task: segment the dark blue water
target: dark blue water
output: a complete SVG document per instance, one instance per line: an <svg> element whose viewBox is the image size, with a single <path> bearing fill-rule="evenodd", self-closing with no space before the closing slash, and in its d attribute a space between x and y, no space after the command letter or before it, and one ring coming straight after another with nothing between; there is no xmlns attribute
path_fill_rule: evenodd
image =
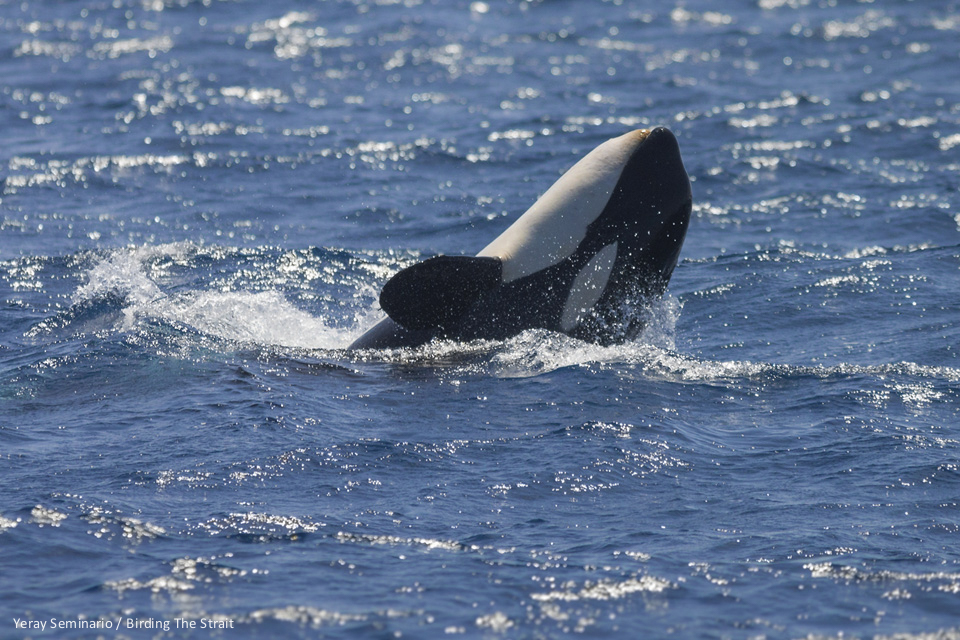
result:
<svg viewBox="0 0 960 640"><path fill-rule="evenodd" d="M116 0L0 3L0 637L146 638L401 637L954 638L960 636L960 194L960 4L954 1L736 0L669 3L534 1L441 2ZM584 153L611 136L657 124L676 132L694 188L694 217L667 297L646 312L649 328L635 343L605 348L536 330L503 342L433 344L414 351L347 353L342 348L378 319L376 293L390 274L424 256L478 252Z"/></svg>

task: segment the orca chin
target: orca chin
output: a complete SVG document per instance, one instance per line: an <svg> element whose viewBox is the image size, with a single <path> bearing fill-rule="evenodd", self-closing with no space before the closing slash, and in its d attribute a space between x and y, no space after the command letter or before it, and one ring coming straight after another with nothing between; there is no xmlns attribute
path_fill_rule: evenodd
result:
<svg viewBox="0 0 960 640"><path fill-rule="evenodd" d="M692 203L690 182L683 165L675 136L665 128L636 130L604 142L575 164L505 231L474 256L437 256L399 271L383 286L379 302L388 317L359 337L350 349L415 347L436 338L463 341L478 339L504 339L534 327L560 332L587 341L609 344L635 339L643 327L637 308L662 295L675 267L688 225Z"/></svg>

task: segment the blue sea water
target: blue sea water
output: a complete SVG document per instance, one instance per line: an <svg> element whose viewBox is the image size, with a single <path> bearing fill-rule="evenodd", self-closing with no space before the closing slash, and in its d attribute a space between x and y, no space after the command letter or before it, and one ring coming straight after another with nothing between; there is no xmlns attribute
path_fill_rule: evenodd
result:
<svg viewBox="0 0 960 640"><path fill-rule="evenodd" d="M627 637L948 639L960 637L960 195L960 3L892 0L545 1L297 0L27 0L0 5L0 638L489 638ZM681 259L665 298L646 311L648 329L632 344L603 347L536 330L502 342L436 343L414 350L354 353L343 348L378 319L376 293L393 271L435 253L475 254L579 158L608 137L657 124L675 131L693 184L694 211Z"/></svg>

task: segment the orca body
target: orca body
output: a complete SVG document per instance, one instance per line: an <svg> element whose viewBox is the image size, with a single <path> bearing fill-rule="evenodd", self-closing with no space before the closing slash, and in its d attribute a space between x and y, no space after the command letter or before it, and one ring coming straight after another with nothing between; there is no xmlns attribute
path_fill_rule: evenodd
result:
<svg viewBox="0 0 960 640"><path fill-rule="evenodd" d="M399 271L382 289L379 302L388 317L358 338L349 348L393 348L417 346L436 338L466 341L477 339L505 339L533 327L561 332L585 340L607 345L632 339L643 329L636 307L663 294L677 261L689 222L692 203L691 189L674 134L664 128L632 131L603 143L575 164L522 215L511 226L475 256L438 256Z"/></svg>

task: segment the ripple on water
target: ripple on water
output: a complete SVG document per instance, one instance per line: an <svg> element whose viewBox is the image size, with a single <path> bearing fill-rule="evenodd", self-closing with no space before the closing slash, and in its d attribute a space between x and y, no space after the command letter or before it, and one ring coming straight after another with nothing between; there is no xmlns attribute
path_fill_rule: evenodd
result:
<svg viewBox="0 0 960 640"><path fill-rule="evenodd" d="M635 4L509 3L328 2L323 4L153 1L2 4L4 149L0 220L0 372L2 480L0 539L9 547L0 574L18 576L0 598L11 615L229 619L244 636L617 636L645 626L678 635L956 638L957 437L953 427L960 375L956 365L957 89L945 80L957 61L957 7L881 1L855 3L774 0L639 7ZM607 348L536 330L499 342L435 342L414 350L347 353L341 348L378 319L377 292L391 274L426 255L477 251L583 153L614 134L662 123L678 133L696 200L690 232L667 298L643 312L648 328L639 339Z"/></svg>

